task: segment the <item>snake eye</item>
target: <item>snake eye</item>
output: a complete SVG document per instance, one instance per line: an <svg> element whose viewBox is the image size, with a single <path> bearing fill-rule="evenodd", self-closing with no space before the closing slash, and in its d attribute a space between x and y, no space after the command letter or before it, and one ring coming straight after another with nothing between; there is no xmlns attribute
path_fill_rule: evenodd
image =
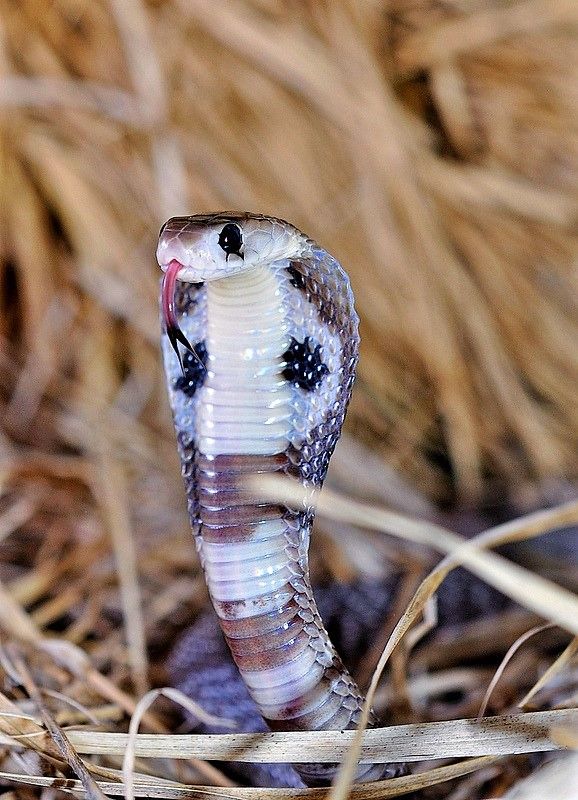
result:
<svg viewBox="0 0 578 800"><path fill-rule="evenodd" d="M218 243L226 254L228 260L229 255L233 254L243 258L242 248L243 244L243 240L241 228L237 224L229 223L224 226L219 235Z"/></svg>

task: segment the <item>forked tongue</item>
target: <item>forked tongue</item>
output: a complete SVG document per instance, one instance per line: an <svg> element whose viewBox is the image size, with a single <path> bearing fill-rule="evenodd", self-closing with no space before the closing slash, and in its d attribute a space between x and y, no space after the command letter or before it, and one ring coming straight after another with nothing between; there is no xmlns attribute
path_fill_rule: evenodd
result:
<svg viewBox="0 0 578 800"><path fill-rule="evenodd" d="M176 260L172 260L168 265L164 274L162 282L161 297L161 303L162 313L165 329L171 345L176 353L182 370L184 371L182 359L178 344L179 342L202 364L201 360L179 326L175 309L175 290L178 274L183 266Z"/></svg>

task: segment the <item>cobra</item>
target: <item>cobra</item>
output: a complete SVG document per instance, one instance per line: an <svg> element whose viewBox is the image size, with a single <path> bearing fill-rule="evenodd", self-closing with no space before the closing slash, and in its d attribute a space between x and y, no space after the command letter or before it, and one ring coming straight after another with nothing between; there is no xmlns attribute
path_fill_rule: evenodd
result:
<svg viewBox="0 0 578 800"><path fill-rule="evenodd" d="M314 509L293 509L269 501L246 489L246 478L270 472L293 476L311 491L322 484L343 423L352 388L358 356L358 321L349 280L338 262L320 246L284 220L253 214L217 214L171 218L160 231L157 257L163 272L162 306L164 321L163 348L166 374L193 531L210 596L233 657L252 696L269 726L275 730L345 729L356 726L364 698L333 647L317 610L309 579L308 552ZM335 773L336 765L299 764L295 767L309 786L327 783ZM372 780L401 773L401 766L360 765L356 780Z"/></svg>

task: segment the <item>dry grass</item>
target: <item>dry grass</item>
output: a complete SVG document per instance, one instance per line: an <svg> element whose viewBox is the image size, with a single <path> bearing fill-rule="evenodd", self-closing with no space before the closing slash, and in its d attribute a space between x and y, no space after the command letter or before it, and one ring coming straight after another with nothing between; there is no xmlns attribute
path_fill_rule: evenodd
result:
<svg viewBox="0 0 578 800"><path fill-rule="evenodd" d="M95 750L98 738L126 733L140 695L166 681L163 664L173 639L207 601L188 530L158 353L156 232L166 216L227 207L256 210L290 219L338 255L351 274L364 326L360 375L348 423L351 437L337 460L334 479L342 494L328 505L355 511L355 521L431 541L436 529L346 503L344 493L381 500L406 513L432 518L434 501L527 508L571 498L578 471L577 347L578 163L578 12L575 0L340 0L336 2L172 0L0 0L0 691L0 771L18 796L31 796L24 784L59 788L94 797L122 792L121 749ZM517 573L483 550L461 549L465 562L517 599L523 608L429 639L413 652L430 619L432 591L452 565L458 540L437 529L438 543L450 556L427 578L433 558L383 538L325 522L326 536L316 544L315 570L341 580L394 562L408 576L366 662L367 678L384 648L392 670L377 688L377 706L397 697L392 716L399 725L476 716L501 656L544 618L575 631L574 598L529 573ZM553 746L577 747L574 715L577 702L576 642L556 629L535 634L504 664L491 697L491 713L538 709L564 720L539 734ZM167 734L175 724L175 711L166 699L144 713L141 728L158 736L157 760L146 761L137 736L134 789L138 796L191 797L190 784L214 784L201 793L235 797L291 797L296 793L234 788L193 738L185 761L177 762ZM357 798L391 796L452 779L426 797L472 798L504 795L530 768L511 739L492 750L471 723L478 749L452 752L475 760L428 765L416 778L354 790ZM576 520L567 504L534 521L534 534ZM499 538L530 535L526 519L480 540L488 548ZM531 774L544 797L551 774ZM575 566L566 563L560 575L576 586ZM458 708L442 699L452 692L464 695ZM424 612L427 622L399 638Z"/></svg>

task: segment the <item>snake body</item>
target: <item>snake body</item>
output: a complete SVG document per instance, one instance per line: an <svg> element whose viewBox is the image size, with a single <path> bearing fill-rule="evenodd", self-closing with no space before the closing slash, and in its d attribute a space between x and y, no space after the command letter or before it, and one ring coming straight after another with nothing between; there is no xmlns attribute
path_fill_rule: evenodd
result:
<svg viewBox="0 0 578 800"><path fill-rule="evenodd" d="M246 477L271 472L297 477L308 490L321 486L343 423L352 388L358 355L358 320L347 275L331 255L289 223L262 215L222 213L172 218L161 229L157 257L166 274L163 295L165 326L163 345L166 374L193 531L210 596L231 653L252 696L269 726L277 730L345 729L357 725L363 698L331 643L318 612L309 581L308 554L313 508L295 510L265 499L246 489ZM333 778L334 765L295 765L307 784L317 785ZM356 779L370 780L398 773L395 765L361 765ZM180 354L176 339L191 347Z"/></svg>

